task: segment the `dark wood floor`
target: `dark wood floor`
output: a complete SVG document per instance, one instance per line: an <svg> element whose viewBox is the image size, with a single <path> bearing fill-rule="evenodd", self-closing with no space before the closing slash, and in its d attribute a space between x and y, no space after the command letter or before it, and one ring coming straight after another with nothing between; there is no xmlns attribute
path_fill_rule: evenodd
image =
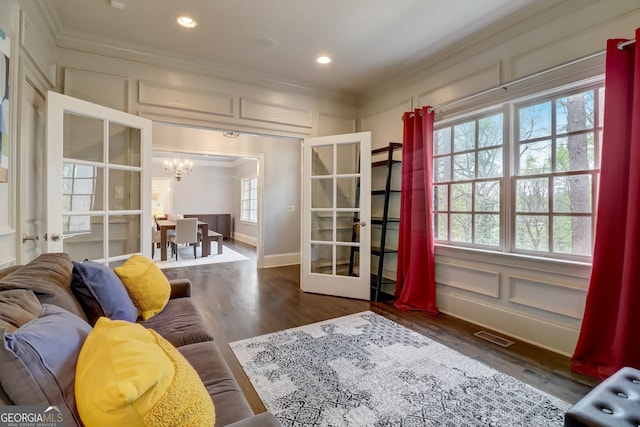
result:
<svg viewBox="0 0 640 427"><path fill-rule="evenodd" d="M559 398L574 403L600 381L574 373L569 368L569 358L516 340L514 345L506 349L473 336L480 328L467 322L442 314L435 318L420 312L404 312L395 308L392 302L379 303L304 293L299 289L299 265L257 270L254 249L239 242L225 241L225 245L250 257L251 260L163 270L169 278L189 278L192 283L192 296L253 409L256 414L265 410L263 405L228 345L231 342L363 311L370 310L405 326L464 354Z"/></svg>

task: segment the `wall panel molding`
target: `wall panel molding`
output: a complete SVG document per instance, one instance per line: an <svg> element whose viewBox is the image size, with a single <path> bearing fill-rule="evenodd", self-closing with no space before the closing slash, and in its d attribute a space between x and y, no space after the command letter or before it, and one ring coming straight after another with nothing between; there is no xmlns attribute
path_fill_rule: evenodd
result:
<svg viewBox="0 0 640 427"><path fill-rule="evenodd" d="M402 119L404 112L411 111L413 104L413 98L406 98L401 101L387 106L360 118L360 131L372 131L372 149L380 148L387 145L390 142L402 142L403 135L402 134L403 130Z"/></svg>
<svg viewBox="0 0 640 427"><path fill-rule="evenodd" d="M489 328L497 332L541 347L569 357L573 354L579 333L579 324L554 322L543 318L472 299L438 290L437 295L437 306L444 313L478 325L478 331L483 327Z"/></svg>
<svg viewBox="0 0 640 427"><path fill-rule="evenodd" d="M317 130L314 133L315 136L323 136L347 133L352 133L356 132L357 121L355 116L344 116L321 112L317 113L317 124L313 127Z"/></svg>
<svg viewBox="0 0 640 427"><path fill-rule="evenodd" d="M224 93L186 88L174 87L158 83L140 80L138 87L138 100L139 104L166 107L181 110L231 117L235 116L235 108L233 95Z"/></svg>
<svg viewBox="0 0 640 427"><path fill-rule="evenodd" d="M240 117L243 119L267 122L282 125L293 126L308 129L312 129L313 125L313 115L311 110L294 108L278 104L271 103L256 99L240 97Z"/></svg>
<svg viewBox="0 0 640 427"><path fill-rule="evenodd" d="M130 85L127 77L113 75L70 68L64 69L64 94L98 104L122 111L126 112L130 112ZM96 87L101 87L100 91L96 91Z"/></svg>
<svg viewBox="0 0 640 427"><path fill-rule="evenodd" d="M417 97L417 102L416 109L425 106L434 106L438 104L454 101L470 94L476 93L480 90L499 86L502 82L501 69L501 60L486 66L477 68L472 72L461 75L457 77L447 76L448 80L443 85L433 88L421 93ZM461 101L451 105L450 109L456 109L465 104ZM477 102L476 98L473 102Z"/></svg>
<svg viewBox="0 0 640 427"><path fill-rule="evenodd" d="M483 269L450 263L436 262L436 272L435 277L436 281L439 285L443 285L495 298L500 298L500 272L489 269Z"/></svg>
<svg viewBox="0 0 640 427"><path fill-rule="evenodd" d="M34 63L37 69L42 73L50 87L54 87L56 83L56 63L55 58L52 54L54 46L48 46L44 43L29 19L23 10L20 15L20 45L24 51Z"/></svg>
<svg viewBox="0 0 640 427"><path fill-rule="evenodd" d="M582 319L585 307L586 293L583 289L558 283L553 283L527 277L510 275L509 280L509 284L508 299L510 302L570 317L576 319Z"/></svg>

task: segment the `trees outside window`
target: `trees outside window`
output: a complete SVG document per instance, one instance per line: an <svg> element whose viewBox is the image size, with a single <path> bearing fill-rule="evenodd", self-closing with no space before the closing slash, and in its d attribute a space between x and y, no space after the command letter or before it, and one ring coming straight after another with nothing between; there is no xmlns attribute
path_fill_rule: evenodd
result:
<svg viewBox="0 0 640 427"><path fill-rule="evenodd" d="M435 236L437 240L493 247L500 247L501 209L501 195L504 181L503 112L494 113L437 129L434 136L434 224Z"/></svg>
<svg viewBox="0 0 640 427"><path fill-rule="evenodd" d="M554 253L581 256L590 256L593 242L593 219L595 195L597 184L602 125L603 88L590 88L576 92L565 94L516 106L517 146L515 181L515 203L514 210L515 222L514 245L516 250Z"/></svg>
<svg viewBox="0 0 640 427"><path fill-rule="evenodd" d="M437 242L564 258L583 259L590 256L593 242L593 220L598 178L602 128L604 91L603 86L593 86L503 105L501 110L436 126L434 138L434 231ZM503 135L513 135L509 140Z"/></svg>

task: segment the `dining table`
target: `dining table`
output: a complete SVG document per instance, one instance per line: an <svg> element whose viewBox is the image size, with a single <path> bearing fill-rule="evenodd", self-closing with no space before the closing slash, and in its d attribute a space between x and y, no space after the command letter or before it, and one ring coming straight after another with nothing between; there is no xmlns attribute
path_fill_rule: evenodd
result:
<svg viewBox="0 0 640 427"><path fill-rule="evenodd" d="M160 244L161 258L162 262L167 260L167 246L168 242L167 231L176 228L176 222L172 220L156 220L156 223L159 228L161 239ZM206 257L210 255L210 240L208 230L208 222L198 221L198 227L201 232L202 240L202 257Z"/></svg>

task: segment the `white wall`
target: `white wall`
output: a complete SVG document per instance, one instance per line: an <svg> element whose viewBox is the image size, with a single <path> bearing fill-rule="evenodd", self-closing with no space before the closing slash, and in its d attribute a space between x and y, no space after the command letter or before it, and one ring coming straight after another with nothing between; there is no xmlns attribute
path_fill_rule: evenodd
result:
<svg viewBox="0 0 640 427"><path fill-rule="evenodd" d="M234 191L233 178L233 169L229 167L208 166L203 162L198 162L194 167L194 173L183 177L179 182L172 178L172 201L173 213L180 214L202 214L233 213L233 195ZM152 173L152 178L168 178L163 168L163 158L154 158Z"/></svg>
<svg viewBox="0 0 640 427"><path fill-rule="evenodd" d="M360 130L372 130L374 149L393 141L402 141L402 113L421 106L446 103L604 49L608 38L632 38L636 27L640 24L640 3L636 0L567 0L562 2L549 2L549 7L534 17L521 22L515 21L507 22L459 43L435 56L420 69L409 70L405 77L381 87L365 99L360 109ZM590 265L447 247L436 247L437 304L444 312L519 338L567 355L572 354L578 337L590 274ZM516 85L436 110L436 121L497 103L502 99L533 93L604 73L604 54L569 66Z"/></svg>

